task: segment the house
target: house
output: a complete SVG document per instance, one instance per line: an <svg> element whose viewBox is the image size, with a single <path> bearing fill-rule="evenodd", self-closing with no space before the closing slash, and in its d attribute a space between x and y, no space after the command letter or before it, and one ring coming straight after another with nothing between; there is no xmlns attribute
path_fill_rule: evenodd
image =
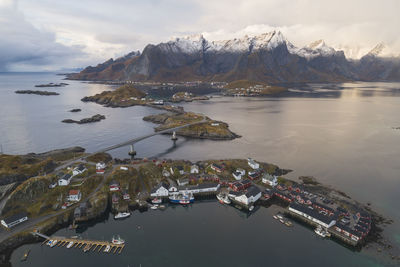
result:
<svg viewBox="0 0 400 267"><path fill-rule="evenodd" d="M104 174L106 165L104 165L106 164L102 162L98 162L97 164L96 162L96 173L100 174Z"/></svg>
<svg viewBox="0 0 400 267"><path fill-rule="evenodd" d="M250 180L245 180L241 181L238 181L231 184L230 187L235 191L241 191L246 189L250 187L252 184Z"/></svg>
<svg viewBox="0 0 400 267"><path fill-rule="evenodd" d="M23 222L28 220L28 216L26 212L22 212L14 215L7 218L2 219L1 222L2 225L7 228L10 228Z"/></svg>
<svg viewBox="0 0 400 267"><path fill-rule="evenodd" d="M256 202L261 196L261 191L258 187L253 185L246 190L247 191L233 198L235 200L245 205L249 205Z"/></svg>
<svg viewBox="0 0 400 267"><path fill-rule="evenodd" d="M67 197L67 201L71 201L78 202L80 201L82 196L80 190L71 190L70 189L69 194Z"/></svg>
<svg viewBox="0 0 400 267"><path fill-rule="evenodd" d="M198 174L199 172L199 166L198 166L194 164L194 165L191 166L190 173L193 174Z"/></svg>
<svg viewBox="0 0 400 267"><path fill-rule="evenodd" d="M236 169L236 171L232 173L233 177L237 180L241 180L245 174L247 172L243 169L240 168Z"/></svg>
<svg viewBox="0 0 400 267"><path fill-rule="evenodd" d="M317 210L308 206L303 205L292 202L289 206L289 211L290 211L296 214L322 226L322 227L329 228L336 224L336 217L334 216L328 216L321 213Z"/></svg>
<svg viewBox="0 0 400 267"><path fill-rule="evenodd" d="M170 172L165 169L162 171L162 176L166 177L170 177Z"/></svg>
<svg viewBox="0 0 400 267"><path fill-rule="evenodd" d="M177 186L176 186L172 184L171 184L168 189L169 192L171 193L178 192L178 190Z"/></svg>
<svg viewBox="0 0 400 267"><path fill-rule="evenodd" d="M248 158L248 165L253 169L258 169L260 167L259 164L260 163L255 162L252 158Z"/></svg>
<svg viewBox="0 0 400 267"><path fill-rule="evenodd" d="M85 165L84 164L80 164L75 168L74 168L72 172L73 176L74 176L84 173L87 169Z"/></svg>
<svg viewBox="0 0 400 267"><path fill-rule="evenodd" d="M189 179L185 178L187 179L179 179L177 180L178 186L184 186L189 184Z"/></svg>
<svg viewBox="0 0 400 267"><path fill-rule="evenodd" d="M130 200L130 196L128 192L125 190L124 189L123 195L123 199L126 200Z"/></svg>
<svg viewBox="0 0 400 267"><path fill-rule="evenodd" d="M120 190L120 186L118 182L114 180L113 179L110 183L109 188L110 191L118 191Z"/></svg>
<svg viewBox="0 0 400 267"><path fill-rule="evenodd" d="M160 182L156 187L151 190L150 195L152 197L165 197L169 196L169 185L164 182Z"/></svg>
<svg viewBox="0 0 400 267"><path fill-rule="evenodd" d="M222 166L218 165L219 164L212 163L210 166L211 169L219 173L220 173L224 170Z"/></svg>
<svg viewBox="0 0 400 267"><path fill-rule="evenodd" d="M180 175L186 174L185 173L183 166L177 166L176 168L178 171Z"/></svg>
<svg viewBox="0 0 400 267"><path fill-rule="evenodd" d="M57 180L56 182L51 183L48 187L50 188L48 189L52 189L55 188L58 184Z"/></svg>
<svg viewBox="0 0 400 267"><path fill-rule="evenodd" d="M70 174L66 174L58 180L58 185L61 186L65 186L69 185L70 182L72 178L72 175Z"/></svg>
<svg viewBox="0 0 400 267"><path fill-rule="evenodd" d="M272 174L265 173L262 178L262 183L270 185L272 187L273 187L277 186L278 182L277 177L274 175L270 175Z"/></svg>

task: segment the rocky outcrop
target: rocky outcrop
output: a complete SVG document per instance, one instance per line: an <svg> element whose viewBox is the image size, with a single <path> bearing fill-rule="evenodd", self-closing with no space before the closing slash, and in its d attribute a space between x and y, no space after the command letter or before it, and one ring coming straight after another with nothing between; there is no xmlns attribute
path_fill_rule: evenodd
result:
<svg viewBox="0 0 400 267"><path fill-rule="evenodd" d="M35 87L61 87L69 85L68 83L49 83L47 84L43 84L35 85Z"/></svg>
<svg viewBox="0 0 400 267"><path fill-rule="evenodd" d="M68 111L70 112L74 112L72 113L79 112L81 111L81 109L72 109L70 110Z"/></svg>
<svg viewBox="0 0 400 267"><path fill-rule="evenodd" d="M37 95L46 96L59 95L59 93L55 92L44 91L34 90L18 90L14 92L17 94L33 94Z"/></svg>
<svg viewBox="0 0 400 267"><path fill-rule="evenodd" d="M106 118L104 115L97 114L89 118L84 118L78 121L70 119L65 119L61 122L65 123L69 123L84 124L96 122L100 121Z"/></svg>

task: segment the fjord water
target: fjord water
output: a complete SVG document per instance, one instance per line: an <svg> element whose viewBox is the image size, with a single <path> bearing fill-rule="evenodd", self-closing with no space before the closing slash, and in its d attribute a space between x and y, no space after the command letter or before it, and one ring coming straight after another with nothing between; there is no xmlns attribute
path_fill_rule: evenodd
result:
<svg viewBox="0 0 400 267"><path fill-rule="evenodd" d="M350 83L333 85L327 84L313 85L298 91L299 86L294 86L290 93L281 97L261 98L239 98L215 97L210 101L183 104L186 110L205 113L209 117L227 122L232 130L243 137L232 141L216 141L187 139L181 138L174 146L167 136L156 136L134 145L139 157L153 157L197 160L213 158L241 158L250 157L295 170L287 176L294 179L301 175L313 175L320 181L343 191L361 202L370 202L373 208L387 217L394 219L395 223L386 228L387 238L400 243L400 233L398 205L400 189L400 152L399 148L400 130L391 129L400 125L398 114L400 103L400 83ZM302 265L319 266L357 266L394 265L398 262L381 259L374 250L352 251L332 241L317 239L311 230L297 224L291 229L282 226L271 218L275 208L261 208L248 218L234 209L221 206L214 202L196 203L189 208L169 208L163 212L134 213L128 220L117 222L111 219L88 228L83 235L91 238L108 239L114 234L120 234L129 244L120 256L85 254L77 250L43 248L38 245L26 245L16 250L12 256L12 265L47 266L78 266L92 264L99 266L167 266L171 265L218 266L263 266L267 265L294 266ZM0 142L5 153L43 152L47 150L78 145L92 151L138 136L153 132L153 124L142 121L142 117L160 111L142 107L118 108L106 108L93 103L84 103L79 100L84 96L96 94L111 87L104 85L67 81L70 85L59 88L45 88L45 90L60 92L59 96L18 95L13 92L19 89L34 89L35 83L60 82L63 77L52 74L0 74ZM97 123L84 125L64 124L59 121L68 118L79 119L97 114L104 114L107 119ZM19 258L26 247L32 247L32 252L27 263L20 264ZM127 157L128 148L121 148L111 153L119 158ZM81 108L83 112L75 113L67 112L73 108ZM75 235L65 230L60 230L58 235Z"/></svg>

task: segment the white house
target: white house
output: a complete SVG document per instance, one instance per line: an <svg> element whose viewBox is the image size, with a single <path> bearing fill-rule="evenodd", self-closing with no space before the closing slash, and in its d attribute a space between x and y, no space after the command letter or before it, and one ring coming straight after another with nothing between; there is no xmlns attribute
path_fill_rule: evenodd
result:
<svg viewBox="0 0 400 267"><path fill-rule="evenodd" d="M170 176L170 172L165 169L162 171L162 175L165 177L169 177Z"/></svg>
<svg viewBox="0 0 400 267"><path fill-rule="evenodd" d="M2 219L1 222L2 225L7 228L10 228L16 225L28 220L28 218L27 213L23 212L23 213L16 214L7 218Z"/></svg>
<svg viewBox="0 0 400 267"><path fill-rule="evenodd" d="M199 172L199 167L198 166L194 164L194 165L191 166L190 173L193 174L198 174Z"/></svg>
<svg viewBox="0 0 400 267"><path fill-rule="evenodd" d="M232 173L234 174L232 174L235 179L237 180L241 180L245 174L247 172L243 169L239 168L234 172Z"/></svg>
<svg viewBox="0 0 400 267"><path fill-rule="evenodd" d="M270 185L271 187L275 187L278 183L277 177L275 175L267 174L269 173L264 173L263 177L262 178L262 183Z"/></svg>
<svg viewBox="0 0 400 267"><path fill-rule="evenodd" d="M70 190L67 199L69 201L79 202L80 201L82 196L80 190Z"/></svg>
<svg viewBox="0 0 400 267"><path fill-rule="evenodd" d="M178 190L177 186L171 184L168 189L169 192L171 193L178 192Z"/></svg>
<svg viewBox="0 0 400 267"><path fill-rule="evenodd" d="M58 185L61 186L65 186L69 185L70 182L72 178L72 175L70 174L65 174L65 175L61 177L58 181Z"/></svg>
<svg viewBox="0 0 400 267"><path fill-rule="evenodd" d="M151 190L150 195L152 197L165 197L169 196L169 187L166 183L162 182L156 186L156 187Z"/></svg>
<svg viewBox="0 0 400 267"><path fill-rule="evenodd" d="M178 179L177 182L179 186L184 186L189 184L189 179Z"/></svg>
<svg viewBox="0 0 400 267"><path fill-rule="evenodd" d="M84 164L80 164L80 165L74 168L72 172L73 176L75 176L83 173L87 170Z"/></svg>
<svg viewBox="0 0 400 267"><path fill-rule="evenodd" d="M106 164L102 162L98 162L97 164L96 162L96 173L103 174L105 170Z"/></svg>
<svg viewBox="0 0 400 267"><path fill-rule="evenodd" d="M256 202L261 196L261 190L256 186L250 186L247 190L246 192L234 197L234 201L235 200L245 205L249 205L252 203Z"/></svg>
<svg viewBox="0 0 400 267"><path fill-rule="evenodd" d="M260 165L259 167L259 163L258 163L251 158L248 158L248 164L251 168L255 169L259 169Z"/></svg>

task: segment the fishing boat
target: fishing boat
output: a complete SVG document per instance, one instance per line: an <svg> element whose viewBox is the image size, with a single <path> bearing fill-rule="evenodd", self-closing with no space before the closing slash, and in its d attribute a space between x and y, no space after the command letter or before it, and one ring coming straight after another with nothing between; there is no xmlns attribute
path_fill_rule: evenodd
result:
<svg viewBox="0 0 400 267"><path fill-rule="evenodd" d="M121 219L129 217L131 214L130 212L120 212L114 216L114 219Z"/></svg>
<svg viewBox="0 0 400 267"><path fill-rule="evenodd" d="M30 251L30 249L26 250L21 258L21 261L26 261L29 255Z"/></svg>
<svg viewBox="0 0 400 267"><path fill-rule="evenodd" d="M330 237L332 235L325 229L324 229L320 226L318 226L314 231L316 234L324 238L326 237Z"/></svg>
<svg viewBox="0 0 400 267"><path fill-rule="evenodd" d="M110 244L109 246L108 244L104 250L104 252L109 253L111 248Z"/></svg>
<svg viewBox="0 0 400 267"><path fill-rule="evenodd" d="M115 236L117 237L113 236L112 241L113 244L118 245L123 244L126 242L122 239L121 239L119 235Z"/></svg>
<svg viewBox="0 0 400 267"><path fill-rule="evenodd" d="M70 243L65 247L70 248L73 246L74 242L70 241L72 242L68 242Z"/></svg>
<svg viewBox="0 0 400 267"><path fill-rule="evenodd" d="M162 203L162 199L160 198L154 198L151 202L154 204L158 204Z"/></svg>
<svg viewBox="0 0 400 267"><path fill-rule="evenodd" d="M185 192L181 192L183 193L175 194L169 197L170 202L172 203L186 205L194 202L194 197L192 193Z"/></svg>

